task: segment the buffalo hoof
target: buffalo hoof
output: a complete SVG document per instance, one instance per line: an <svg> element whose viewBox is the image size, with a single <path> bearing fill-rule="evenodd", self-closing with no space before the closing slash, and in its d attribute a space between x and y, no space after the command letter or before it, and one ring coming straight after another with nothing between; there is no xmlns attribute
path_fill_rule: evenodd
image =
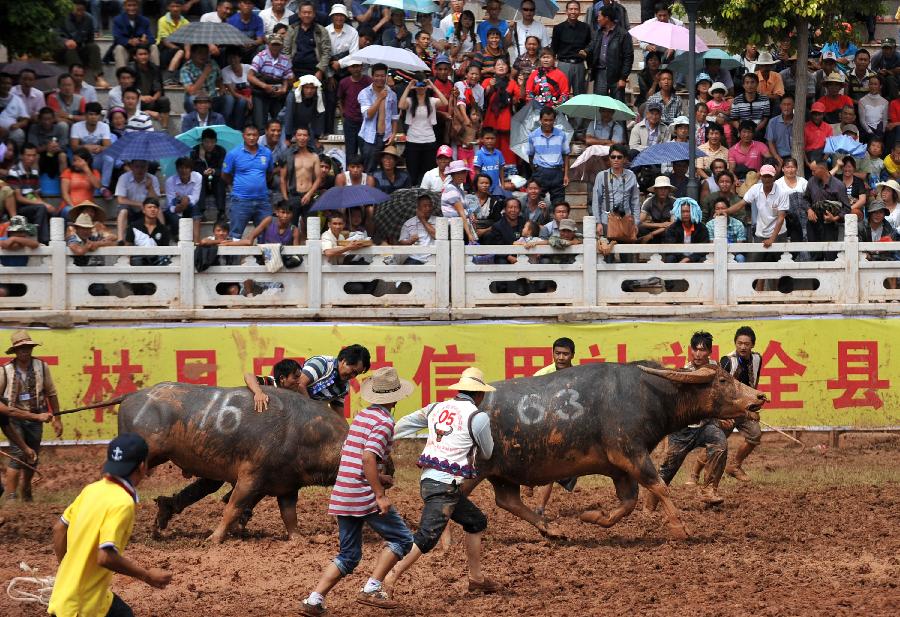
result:
<svg viewBox="0 0 900 617"><path fill-rule="evenodd" d="M159 530L165 530L172 517L176 512L173 498L164 496L156 497L155 499L158 509L156 520L156 528Z"/></svg>
<svg viewBox="0 0 900 617"><path fill-rule="evenodd" d="M583 522L599 525L603 527L610 527L611 525L608 518L602 512L595 510L589 510L582 513L579 518Z"/></svg>
<svg viewBox="0 0 900 617"><path fill-rule="evenodd" d="M554 540L566 540L567 538L563 532L554 524L550 523L543 523L536 526L543 537Z"/></svg>
<svg viewBox="0 0 900 617"><path fill-rule="evenodd" d="M690 534L687 529L687 528L682 525L680 526L673 526L675 525L669 527L669 532L673 540L686 540L690 538Z"/></svg>
<svg viewBox="0 0 900 617"><path fill-rule="evenodd" d="M214 544L221 544L224 542L224 538L225 534L217 530L210 535L207 539L210 542Z"/></svg>

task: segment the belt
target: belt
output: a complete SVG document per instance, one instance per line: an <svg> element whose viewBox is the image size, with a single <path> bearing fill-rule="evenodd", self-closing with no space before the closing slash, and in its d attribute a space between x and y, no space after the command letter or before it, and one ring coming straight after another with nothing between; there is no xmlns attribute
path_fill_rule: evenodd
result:
<svg viewBox="0 0 900 617"><path fill-rule="evenodd" d="M575 58L573 59L559 59L560 62L564 62L566 63L573 64L584 63L585 60L582 58Z"/></svg>

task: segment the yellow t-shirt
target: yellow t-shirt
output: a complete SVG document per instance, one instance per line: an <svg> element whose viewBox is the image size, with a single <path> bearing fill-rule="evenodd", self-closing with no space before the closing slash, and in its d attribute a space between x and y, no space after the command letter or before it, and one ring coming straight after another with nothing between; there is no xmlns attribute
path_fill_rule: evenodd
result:
<svg viewBox="0 0 900 617"><path fill-rule="evenodd" d="M888 155L884 160L885 170L892 176L896 176L900 167L897 163L895 163L891 155Z"/></svg>
<svg viewBox="0 0 900 617"><path fill-rule="evenodd" d="M551 364L543 368L538 370L533 376L540 376L547 375L553 373L557 371L555 363L551 363Z"/></svg>
<svg viewBox="0 0 900 617"><path fill-rule="evenodd" d="M113 595L109 588L113 572L97 564L97 548L111 548L121 554L128 544L133 528L137 495L130 492L123 486L105 477L85 487L76 499L65 511L61 519L67 526L67 553L60 564L47 612L58 617L75 617L89 615L106 615L112 603Z"/></svg>
<svg viewBox="0 0 900 617"><path fill-rule="evenodd" d="M162 40L167 38L177 30L188 25L188 19L182 16L177 24L172 19L171 15L167 12L158 19L157 41L157 45L161 45Z"/></svg>

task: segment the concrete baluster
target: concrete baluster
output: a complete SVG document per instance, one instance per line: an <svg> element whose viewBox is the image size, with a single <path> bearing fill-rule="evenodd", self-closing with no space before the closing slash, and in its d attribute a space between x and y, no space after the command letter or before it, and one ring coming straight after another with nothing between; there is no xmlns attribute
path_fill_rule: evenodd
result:
<svg viewBox="0 0 900 617"><path fill-rule="evenodd" d="M180 218L179 223L179 240L178 244L179 252L179 293L176 303L179 309L193 309L195 305L195 279L194 256L195 246L193 240L193 218Z"/></svg>
<svg viewBox="0 0 900 617"><path fill-rule="evenodd" d="M596 227L596 219L592 216L586 216L583 220L583 305L587 307L592 307L597 305L597 268L598 261Z"/></svg>
<svg viewBox="0 0 900 617"><path fill-rule="evenodd" d="M309 271L308 282L308 308L319 309L322 305L322 294L323 276L322 272L323 260L321 241L321 229L320 220L316 215L307 219L307 244L309 252L308 257L308 267Z"/></svg>
<svg viewBox="0 0 900 617"><path fill-rule="evenodd" d="M65 232L65 220L60 217L53 217L50 221L50 236L51 264L50 268L51 278L50 309L55 310L65 310L67 306L68 293L67 288L67 281L68 251L64 236Z"/></svg>

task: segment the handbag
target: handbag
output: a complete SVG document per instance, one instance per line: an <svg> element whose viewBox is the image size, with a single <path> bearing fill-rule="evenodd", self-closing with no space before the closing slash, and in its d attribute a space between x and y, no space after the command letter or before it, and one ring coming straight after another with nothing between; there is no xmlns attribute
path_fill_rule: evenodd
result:
<svg viewBox="0 0 900 617"><path fill-rule="evenodd" d="M637 227L633 219L622 215L612 210L610 206L610 194L609 175L608 171L604 171L604 182L605 188L604 195L605 207L608 215L607 232L607 239L619 243L632 243L636 242L637 236Z"/></svg>

